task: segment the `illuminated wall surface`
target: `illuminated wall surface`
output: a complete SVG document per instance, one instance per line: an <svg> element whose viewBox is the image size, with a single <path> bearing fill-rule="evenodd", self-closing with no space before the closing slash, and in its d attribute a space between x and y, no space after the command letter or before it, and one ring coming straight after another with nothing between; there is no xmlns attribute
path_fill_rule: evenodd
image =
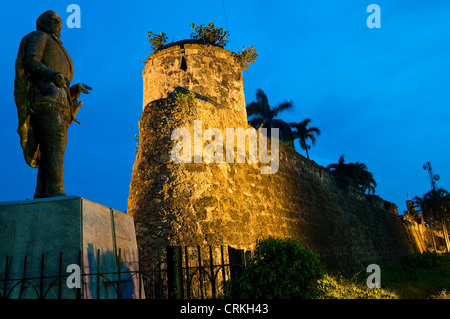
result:
<svg viewBox="0 0 450 319"><path fill-rule="evenodd" d="M209 128L216 128L223 132L228 128L247 128L242 72L231 52L221 48L183 41L166 49L160 50L150 56L143 73L144 89L144 107L139 124L139 149L133 169L127 213L135 218L138 245L142 249L144 264L149 263L154 256L156 247L164 245L231 245L237 248L253 249L257 239L269 236L298 238L305 246L318 252L327 268L332 271L350 270L385 261L395 261L404 254L413 251L408 241L396 206L376 196L367 197L353 190L340 189L326 169L280 144L279 168L275 174L261 174L261 163L194 163L174 163L169 156L177 140L172 140L171 135L174 130L181 127L188 128L194 141L194 121L201 120L203 132ZM192 92L196 94L193 103L178 103L175 97L181 92ZM203 140L203 147L209 142Z"/></svg>

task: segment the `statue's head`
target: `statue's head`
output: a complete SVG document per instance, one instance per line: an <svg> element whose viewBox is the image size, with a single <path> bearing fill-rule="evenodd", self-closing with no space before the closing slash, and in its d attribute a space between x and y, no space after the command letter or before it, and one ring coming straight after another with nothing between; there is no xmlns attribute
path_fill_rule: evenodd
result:
<svg viewBox="0 0 450 319"><path fill-rule="evenodd" d="M36 29L40 31L43 31L48 33L53 34L58 38L60 38L62 26L62 20L58 15L57 13L51 10L48 10L39 16L36 23Z"/></svg>

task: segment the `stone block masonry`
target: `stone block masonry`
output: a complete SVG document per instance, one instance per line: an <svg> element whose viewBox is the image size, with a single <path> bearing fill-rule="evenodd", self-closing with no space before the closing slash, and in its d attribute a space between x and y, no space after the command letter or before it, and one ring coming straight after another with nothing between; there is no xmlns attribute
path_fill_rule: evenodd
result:
<svg viewBox="0 0 450 319"><path fill-rule="evenodd" d="M348 271L361 270L371 263L394 262L412 249L395 206L376 196L368 196L351 189L340 189L327 170L280 144L279 170L274 174L261 174L260 163L172 163L170 153L176 142L171 139L171 134L176 128L185 127L193 134L194 120L202 120L203 129L216 128L224 132L226 128L248 128L243 90L242 71L232 53L222 48L184 41L158 51L150 56L144 71L144 108L139 123L140 142L131 181L127 213L134 216L138 244L141 250L143 267L150 267L158 246L173 245L192 246L201 245L228 245L242 249L254 249L257 240L270 236L298 238L305 247L318 251L326 268L330 271ZM183 92L193 92L195 98L192 103L181 104L174 99L181 86Z"/></svg>

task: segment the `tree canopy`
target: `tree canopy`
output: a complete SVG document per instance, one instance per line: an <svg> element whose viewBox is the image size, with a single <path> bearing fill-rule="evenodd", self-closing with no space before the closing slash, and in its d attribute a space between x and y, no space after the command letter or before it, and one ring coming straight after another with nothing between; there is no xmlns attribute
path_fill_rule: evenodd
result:
<svg viewBox="0 0 450 319"><path fill-rule="evenodd" d="M427 226L433 228L437 228L439 225L442 229L448 252L450 252L450 242L448 234L448 225L450 221L450 193L441 187L436 189L432 189L421 197L415 196L413 202L417 210L421 212L423 216L425 222Z"/></svg>
<svg viewBox="0 0 450 319"><path fill-rule="evenodd" d="M261 89L257 89L256 96L256 101L250 103L246 105L248 121L250 125L257 129L263 127L267 128L268 137L271 136L270 128L278 128L280 131L280 140L287 141L292 140L293 137L290 125L285 121L276 118L279 113L285 110L293 108L293 103L286 101L279 104L275 107L271 107L266 94Z"/></svg>
<svg viewBox="0 0 450 319"><path fill-rule="evenodd" d="M293 122L289 123L292 129L294 129L293 134L293 140L298 139L299 141L300 147L306 151L307 158L309 159L309 153L308 151L311 147L311 145L307 144L307 141L310 140L312 145L314 145L316 141L316 137L320 134L320 130L316 127L309 126L311 119L307 118L302 121L298 123Z"/></svg>
<svg viewBox="0 0 450 319"><path fill-rule="evenodd" d="M341 185L350 185L361 189L364 193L366 192L374 194L377 184L374 178L372 173L368 171L367 166L363 163L358 162L352 163L345 163L344 157L342 154L339 159L338 163L334 163L327 166L331 173L336 176Z"/></svg>

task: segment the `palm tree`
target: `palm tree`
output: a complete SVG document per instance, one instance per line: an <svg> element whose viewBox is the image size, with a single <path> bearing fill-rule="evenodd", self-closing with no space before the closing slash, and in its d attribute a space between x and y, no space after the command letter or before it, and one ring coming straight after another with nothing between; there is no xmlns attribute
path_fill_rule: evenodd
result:
<svg viewBox="0 0 450 319"><path fill-rule="evenodd" d="M374 194L377 184L373 177L372 173L368 171L367 166L363 163L356 162L354 163L345 163L344 157L342 154L339 159L338 163L330 164L326 167L337 179L340 184L344 184L345 186L350 185L360 188L364 193L366 192Z"/></svg>
<svg viewBox="0 0 450 319"><path fill-rule="evenodd" d="M377 184L374 179L372 173L368 171L367 166L363 163L356 162L354 163L350 163L351 168L353 177L356 182L362 189L365 194L366 190L367 190L370 195L370 193L374 194L375 192L375 188Z"/></svg>
<svg viewBox="0 0 450 319"><path fill-rule="evenodd" d="M289 123L291 127L296 130L293 133L293 138L299 140L300 147L306 151L307 158L309 159L309 155L308 150L312 146L307 144L307 139L311 140L311 144L314 145L316 141L316 137L320 134L320 130L316 127L307 127L311 121L308 117L301 122L297 123L293 122Z"/></svg>
<svg viewBox="0 0 450 319"><path fill-rule="evenodd" d="M279 113L285 110L294 107L292 103L286 101L273 108L269 104L268 99L266 95L261 89L257 89L256 97L256 101L250 103L246 106L247 114L248 118L252 117L249 121L250 125L257 129L264 127L268 128L267 133L268 137L272 136L271 135L270 128L278 128L280 131L280 139L284 141L292 140L292 133L291 128L288 123L282 120L275 118Z"/></svg>
<svg viewBox="0 0 450 319"><path fill-rule="evenodd" d="M437 189L433 189L428 192L421 198L416 196L414 199L415 204L421 209L423 214L424 218L431 227L440 225L442 228L444 239L446 244L447 252L450 252L450 242L447 228L449 223L450 215L450 193L442 188Z"/></svg>
<svg viewBox="0 0 450 319"><path fill-rule="evenodd" d="M347 176L349 175L348 171L348 167L344 159L344 155L341 155L339 159L338 163L328 164L327 169L334 175L339 186L343 187L347 187L349 183Z"/></svg>
<svg viewBox="0 0 450 319"><path fill-rule="evenodd" d="M341 155L339 159L338 163L329 164L327 167L330 171L335 173L338 174L339 172L343 172L346 166L344 165L347 165L343 162L345 162L344 155Z"/></svg>

